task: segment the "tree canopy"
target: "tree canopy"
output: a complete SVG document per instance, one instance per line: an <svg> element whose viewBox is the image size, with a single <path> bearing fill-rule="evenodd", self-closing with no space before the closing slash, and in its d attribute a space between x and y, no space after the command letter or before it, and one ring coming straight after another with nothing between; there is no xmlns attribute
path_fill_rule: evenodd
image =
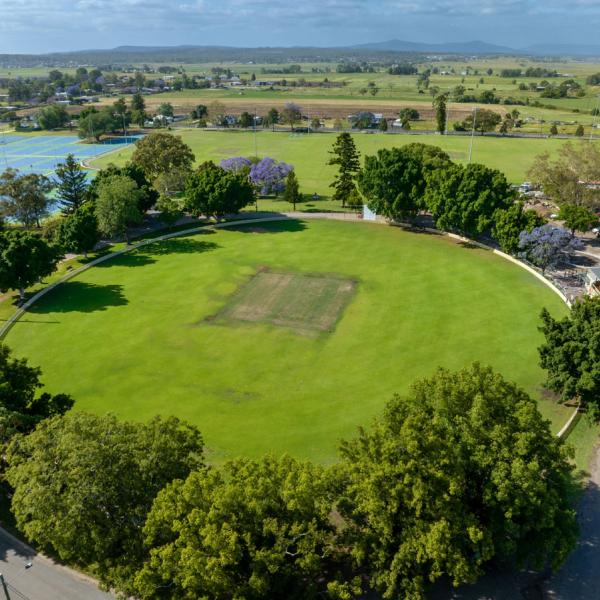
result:
<svg viewBox="0 0 600 600"><path fill-rule="evenodd" d="M0 176L0 208L2 215L14 219L28 228L35 226L39 227L42 219L47 216L50 203L48 195L54 186L53 182L43 175L32 173L21 175L17 169L8 168Z"/></svg>
<svg viewBox="0 0 600 600"><path fill-rule="evenodd" d="M516 561L519 565L559 567L576 543L577 529L575 513L570 502L571 467L564 444L552 434L549 423L542 418L532 397L488 368L476 365L454 373L440 369L433 377L416 382L405 397L395 397L370 430L362 430L356 439L342 445L343 469L346 479L345 496L337 505L348 526L346 538L358 567L369 573L371 584L387 598L422 599L425 586L446 574L455 585L474 581L492 558Z"/></svg>
<svg viewBox="0 0 600 600"><path fill-rule="evenodd" d="M425 203L435 219L437 227L443 230L459 232L464 235L474 237L490 230L494 222L494 214L496 210L509 208L514 200L514 194L506 178L500 171L492 169L480 164L471 164L464 166L455 164L444 169L438 169L429 173L425 197Z"/></svg>
<svg viewBox="0 0 600 600"><path fill-rule="evenodd" d="M333 505L323 468L286 457L280 458L266 457L260 461L242 460L226 463L221 470L207 469L191 474L186 481L175 481L159 494L146 523L144 531L151 555L136 578L136 591L141 599L155 598L155 589L163 590L163 598L182 599L210 598L216 600L271 598L285 600L318 598L327 583L327 566L334 562L335 553L335 529L329 517Z"/></svg>
<svg viewBox="0 0 600 600"><path fill-rule="evenodd" d="M132 423L119 420L113 416L98 416L78 412L44 420L30 436L15 436L7 452L7 478L14 490L12 508L19 527L28 538L42 547L56 552L61 559L83 567L93 567L95 574L105 583L127 585L126 581L142 556L142 530L146 517L158 492L174 479L184 479L190 472L203 465L203 442L197 429L174 418L164 419L156 418L147 423Z"/></svg>
<svg viewBox="0 0 600 600"><path fill-rule="evenodd" d="M201 165L187 180L185 205L188 210L197 216L203 215L207 216L220 217L226 214L239 212L244 207L254 202L254 190L247 177L229 172L209 161Z"/></svg>
<svg viewBox="0 0 600 600"><path fill-rule="evenodd" d="M534 228L539 227L545 224L545 219L532 209L525 210L522 202L516 201L508 208L496 210L493 216L493 227L492 232L493 236L498 242L502 250L510 254L516 255L519 250L520 236L523 231L531 232Z"/></svg>
<svg viewBox="0 0 600 600"><path fill-rule="evenodd" d="M111 107L105 107L99 111L94 108L88 110L79 117L78 128L78 134L80 138L88 140L100 141L102 136L113 131L118 128L121 124L114 116Z"/></svg>
<svg viewBox="0 0 600 600"><path fill-rule="evenodd" d="M123 175L113 175L102 180L97 189L97 198L95 204L95 212L100 232L108 236L122 236L129 242L127 230L128 225L140 223L142 216L138 207L141 192L133 179Z"/></svg>
<svg viewBox="0 0 600 600"><path fill-rule="evenodd" d="M98 195L98 189L101 183L107 178L114 176L124 176L133 180L137 185L139 191L138 202L138 208L141 213L144 213L154 206L158 199L159 195L158 191L153 187L151 182L147 178L143 170L138 166L130 162L122 166L117 166L111 163L106 167L97 172L94 178L88 188L88 195L90 199L95 201Z"/></svg>
<svg viewBox="0 0 600 600"><path fill-rule="evenodd" d="M47 392L38 393L43 386L40 380L41 374L40 367L30 367L26 359L12 358L10 349L5 344L0 344L0 444L5 445L15 433L26 433L30 431L42 420L48 417L63 414L72 407L73 401L71 397L65 394L59 394L53 395Z"/></svg>
<svg viewBox="0 0 600 600"><path fill-rule="evenodd" d="M541 367L547 370L547 384L549 388L560 394L563 402L578 400L592 411L596 417L600 414L600 296L576 301L569 315L562 319L554 319L546 309L542 312L542 324L541 331L545 337L545 342L540 348Z"/></svg>
<svg viewBox="0 0 600 600"><path fill-rule="evenodd" d="M560 209L560 213L559 218L564 221L564 226L571 230L572 235L577 231L584 233L593 227L598 223L598 216L591 210L584 206L572 204L564 204Z"/></svg>
<svg viewBox="0 0 600 600"><path fill-rule="evenodd" d="M368 207L378 214L397 220L413 219L424 205L424 198L427 186L428 173L443 169L451 164L449 156L438 147L415 143L400 147L379 150L376 156L366 156L364 167L358 176L359 189L368 200Z"/></svg>
<svg viewBox="0 0 600 600"><path fill-rule="evenodd" d="M570 234L567 230L547 224L535 228L529 232L524 230L520 235L519 246L521 252L521 256L540 268L544 272L550 267L557 265L563 259L571 255L574 251L583 249L583 245L581 241Z"/></svg>
<svg viewBox="0 0 600 600"><path fill-rule="evenodd" d="M55 246L48 244L41 236L22 230L15 229L5 231L0 233L0 291L18 290L22 300L25 296L25 289L54 272L61 255L60 250Z"/></svg>
<svg viewBox="0 0 600 600"><path fill-rule="evenodd" d="M133 164L141 168L149 180L153 182L162 174L177 170L188 172L191 168L195 159L193 152L179 137L168 133L157 132L152 133L137 141L135 145L135 150L131 159Z"/></svg>
<svg viewBox="0 0 600 600"><path fill-rule="evenodd" d="M529 171L529 175L533 183L542 187L545 193L561 205L566 204L582 205L592 209L600 208L600 189L590 183L600 181L600 149L594 144L575 144L567 143L559 149L557 158L552 159L549 153L538 155Z"/></svg>
<svg viewBox="0 0 600 600"><path fill-rule="evenodd" d="M36 115L36 118L38 123L42 129L51 130L63 127L69 123L70 117L63 105L53 104L48 106L41 108Z"/></svg>
<svg viewBox="0 0 600 600"><path fill-rule="evenodd" d="M93 250L100 239L100 234L98 226L98 220L96 216L94 208L90 203L80 207L71 214L62 219L59 223L56 234L56 242L67 252L83 253L87 258L87 253Z"/></svg>

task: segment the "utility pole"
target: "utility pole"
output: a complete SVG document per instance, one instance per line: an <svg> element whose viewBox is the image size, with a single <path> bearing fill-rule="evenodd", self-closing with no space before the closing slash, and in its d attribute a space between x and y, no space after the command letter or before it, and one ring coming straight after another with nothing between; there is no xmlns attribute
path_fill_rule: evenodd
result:
<svg viewBox="0 0 600 600"><path fill-rule="evenodd" d="M596 102L592 123L590 134L590 139L589 137L590 144L593 140L593 134L596 123L596 119L598 114L600 97L600 94L596 96Z"/></svg>
<svg viewBox="0 0 600 600"><path fill-rule="evenodd" d="M5 581L4 577L0 572L0 580L5 596L5 600L11 600L8 589L8 587Z"/></svg>
<svg viewBox="0 0 600 600"><path fill-rule="evenodd" d="M255 158L258 158L257 149L257 136L256 123L257 117L256 112L256 108L254 108L253 123L254 140Z"/></svg>

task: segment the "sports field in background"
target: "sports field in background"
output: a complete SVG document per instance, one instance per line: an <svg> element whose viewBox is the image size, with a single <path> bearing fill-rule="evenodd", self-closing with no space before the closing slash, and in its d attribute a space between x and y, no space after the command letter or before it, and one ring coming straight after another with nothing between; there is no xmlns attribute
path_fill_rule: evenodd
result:
<svg viewBox="0 0 600 600"><path fill-rule="evenodd" d="M78 161L87 160L114 151L117 146L127 147L137 138L113 138L103 143L84 143L76 136L54 135L29 135L0 133L0 171L10 168L18 169L22 173L37 173L49 176L54 172L56 165L64 161L68 154L73 154Z"/></svg>
<svg viewBox="0 0 600 600"><path fill-rule="evenodd" d="M196 128L171 132L180 136L193 150L197 163L212 160L218 163L221 159L236 156L252 156L256 153L261 157L268 156L291 163L296 168L302 192L306 194L317 193L324 196L331 194L329 186L335 175L336 168L327 164L330 158L329 152L337 136L331 133L297 134L282 132L259 131L255 137L253 131L207 131ZM527 179L527 172L537 154L547 151L554 155L568 140L558 139L503 138L475 136L473 143L473 160L503 171L511 183L520 183ZM353 136L362 157L376 153L379 149L405 145L411 143L422 143L440 146L457 162L467 163L471 141L469 136L411 135L393 135L357 133ZM90 162L93 168L102 168L112 162L119 165L124 164L131 156L134 147L128 147Z"/></svg>
<svg viewBox="0 0 600 600"><path fill-rule="evenodd" d="M540 310L545 306L556 316L568 313L560 299L531 274L485 250L465 246L440 235L409 233L398 228L362 223L287 220L282 222L255 224L156 243L93 268L48 294L17 323L5 339L18 355L41 367L48 391L73 394L76 409L102 414L111 411L123 418L148 419L156 414L177 415L200 426L213 460L284 452L325 462L334 461L339 440L354 435L358 426L369 424L395 392L403 393L415 378L431 375L437 366L459 369L476 360L491 365L540 400L540 408L558 431L571 412L540 393L545 374L538 365Z"/></svg>

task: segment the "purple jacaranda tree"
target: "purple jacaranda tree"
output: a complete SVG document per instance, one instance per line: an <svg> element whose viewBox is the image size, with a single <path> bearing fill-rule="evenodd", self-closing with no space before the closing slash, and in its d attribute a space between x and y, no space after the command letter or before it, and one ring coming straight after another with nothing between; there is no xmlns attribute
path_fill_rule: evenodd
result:
<svg viewBox="0 0 600 600"><path fill-rule="evenodd" d="M521 252L521 256L540 268L544 274L548 267L556 265L562 257L571 255L574 251L583 249L584 245L579 239L575 237L567 230L547 224L540 227L535 228L530 232L524 231L520 234L519 245Z"/></svg>
<svg viewBox="0 0 600 600"><path fill-rule="evenodd" d="M222 168L231 173L238 174L248 172L253 162L249 159L244 157L230 157L232 158L223 159L220 164L221 168Z"/></svg>
<svg viewBox="0 0 600 600"><path fill-rule="evenodd" d="M262 196L272 194L277 195L285 190L285 182L288 175L293 169L293 166L283 162L279 162L274 159L269 157L265 157L257 163L252 165L249 176L252 184Z"/></svg>

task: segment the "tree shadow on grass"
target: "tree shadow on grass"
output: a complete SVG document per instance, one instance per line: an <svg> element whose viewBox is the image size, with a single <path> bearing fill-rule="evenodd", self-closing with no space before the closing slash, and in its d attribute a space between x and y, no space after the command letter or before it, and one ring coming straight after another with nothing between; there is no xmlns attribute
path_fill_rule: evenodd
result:
<svg viewBox="0 0 600 600"><path fill-rule="evenodd" d="M184 237L185 238L175 238L156 242L98 264L97 267L104 268L109 268L114 266L129 267L141 267L150 265L156 263L156 256L175 254L198 254L214 250L220 247L216 243Z"/></svg>
<svg viewBox="0 0 600 600"><path fill-rule="evenodd" d="M220 247L217 243L196 239L192 237L180 237L153 243L141 249L136 253L153 261L152 257L157 256L175 254L199 254L216 250Z"/></svg>
<svg viewBox="0 0 600 600"><path fill-rule="evenodd" d="M147 266L156 262L153 258L144 252L136 251L135 251L117 256L95 265L95 268L106 268L118 266L123 267L140 267Z"/></svg>
<svg viewBox="0 0 600 600"><path fill-rule="evenodd" d="M306 228L306 222L298 219L285 219L285 220L266 222L256 222L254 223L250 220L245 224L221 228L225 232L230 231L242 233L249 233L253 234L260 233L270 234L296 232L304 231Z"/></svg>
<svg viewBox="0 0 600 600"><path fill-rule="evenodd" d="M30 307L29 312L39 314L77 312L88 313L107 310L108 308L127 305L128 301L123 292L122 285L99 285L73 280L59 286L39 302Z"/></svg>

